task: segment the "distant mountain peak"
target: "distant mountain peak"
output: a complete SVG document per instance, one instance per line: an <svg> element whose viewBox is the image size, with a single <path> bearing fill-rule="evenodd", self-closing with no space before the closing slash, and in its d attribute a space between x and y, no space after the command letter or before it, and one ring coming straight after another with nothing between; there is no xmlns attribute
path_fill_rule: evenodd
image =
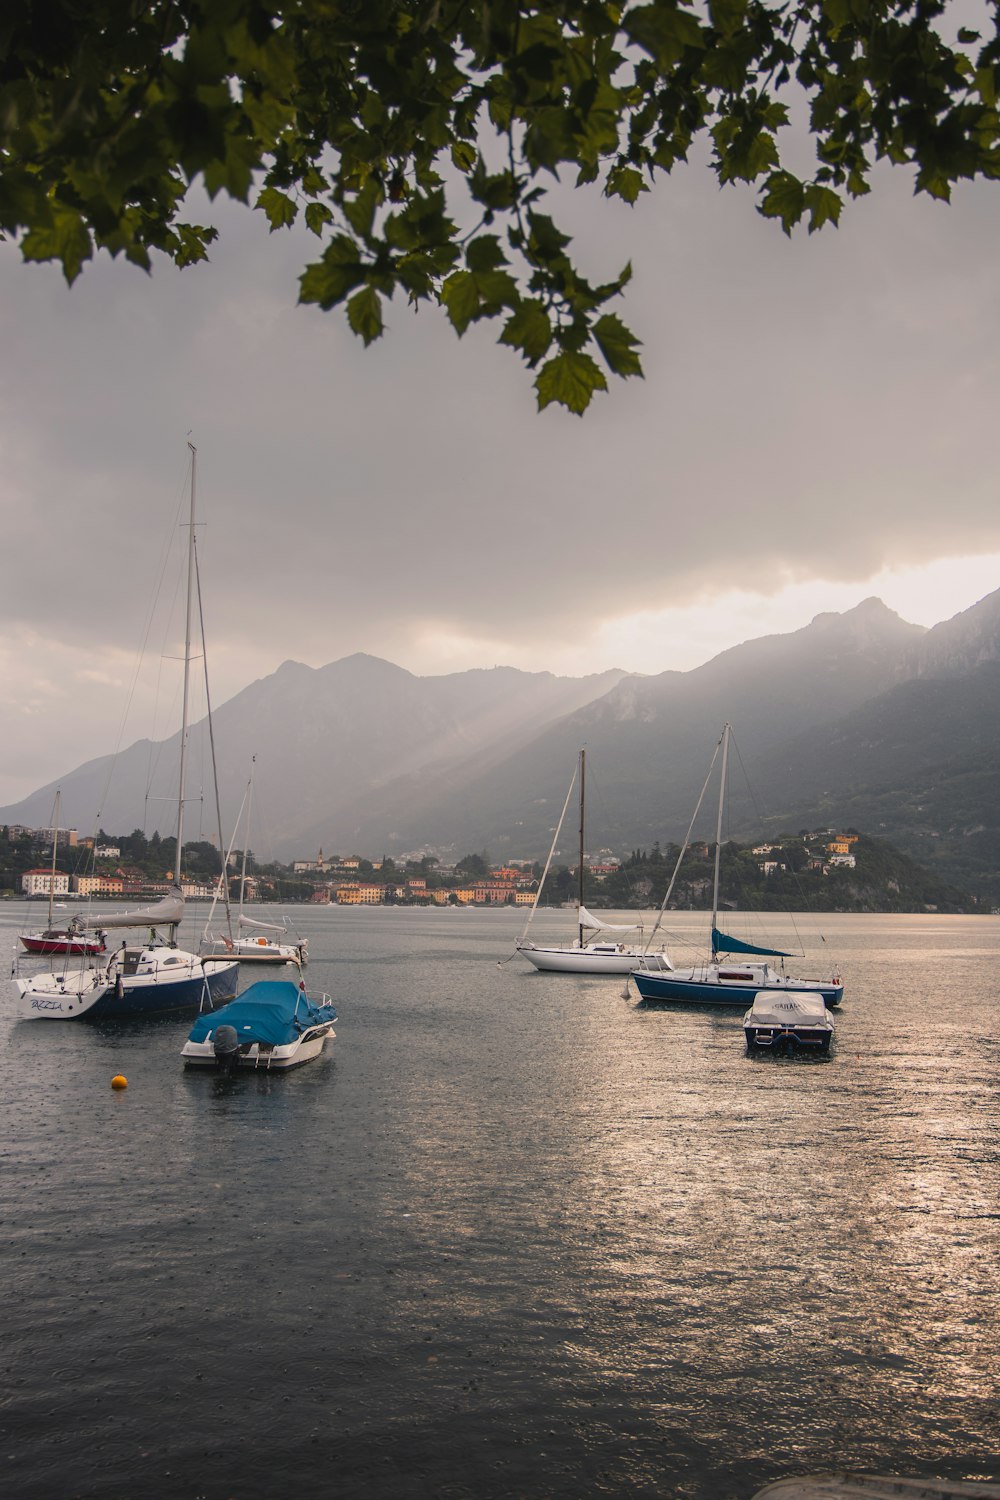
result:
<svg viewBox="0 0 1000 1500"><path fill-rule="evenodd" d="M928 632L915 656L916 669L920 676L941 672L970 671L984 663L1000 660L1000 590L996 590L949 620L940 622Z"/></svg>
<svg viewBox="0 0 1000 1500"><path fill-rule="evenodd" d="M843 612L828 611L817 614L806 628L836 628L840 626L856 624L875 625L879 623L904 625L907 629L923 631L925 627L911 625L876 596L869 596L851 609Z"/></svg>

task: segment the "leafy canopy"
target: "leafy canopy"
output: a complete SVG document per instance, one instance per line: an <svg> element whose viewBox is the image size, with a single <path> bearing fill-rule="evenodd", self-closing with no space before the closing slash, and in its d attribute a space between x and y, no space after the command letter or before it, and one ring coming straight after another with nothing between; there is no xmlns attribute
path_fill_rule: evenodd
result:
<svg viewBox="0 0 1000 1500"><path fill-rule="evenodd" d="M913 166L916 190L946 201L957 180L1000 175L997 99L1000 0L983 0L983 34L955 27L951 0L648 0L277 0L5 0L0 26L0 234L16 241L27 261L59 261L71 283L98 246L148 269L155 251L184 267L204 259L217 231L183 219L186 190L195 182L262 210L274 231L301 221L317 239L317 254L300 275L300 301L345 310L351 328L367 345L382 335L385 303L398 291L415 304L435 300L460 335L475 321L498 320L500 337L534 372L539 407L555 402L581 413L611 375L641 375L638 341L610 306L630 280L628 264L604 284L593 285L574 264L570 240L544 210L546 186L559 177L632 204L706 136L719 182L754 184L759 211L790 230L838 222L845 200L866 193L876 160ZM808 180L783 165L782 148L796 99L805 100L817 168Z"/></svg>

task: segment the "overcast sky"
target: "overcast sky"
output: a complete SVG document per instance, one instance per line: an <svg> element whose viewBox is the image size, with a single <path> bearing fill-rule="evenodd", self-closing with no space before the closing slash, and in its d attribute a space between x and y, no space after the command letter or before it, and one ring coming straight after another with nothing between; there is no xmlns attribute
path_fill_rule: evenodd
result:
<svg viewBox="0 0 1000 1500"><path fill-rule="evenodd" d="M877 594L909 620L933 625L1000 586L1000 517L993 438L1000 402L999 190L963 186L951 207L913 198L907 173L884 173L872 198L849 206L841 228L791 240L757 216L747 195L688 168L632 209L573 194L560 213L589 272L606 280L631 258L635 280L616 310L643 340L644 381L616 382L582 420L557 409L536 413L530 375L487 327L458 341L439 312L391 306L387 336L366 352L339 315L296 306L297 274L314 241L268 233L263 216L220 205L198 211L223 229L209 265L181 272L159 263L152 278L123 263L95 262L70 291L54 267L25 267L14 247L0 244L0 493L5 564L0 603L0 806L93 757L113 750L168 538L178 538L190 436L198 444L199 510L213 696L218 703L290 657L316 666L362 649L425 675L499 663L576 675L613 666L649 673L694 666L740 639L802 627L816 614ZM133 706L124 741L177 728L148 719L146 699Z"/></svg>

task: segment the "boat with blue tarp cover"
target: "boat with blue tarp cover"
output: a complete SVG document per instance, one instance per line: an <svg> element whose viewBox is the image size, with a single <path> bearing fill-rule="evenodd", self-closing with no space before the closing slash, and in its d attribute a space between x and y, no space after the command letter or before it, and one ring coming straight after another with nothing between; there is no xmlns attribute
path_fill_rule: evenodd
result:
<svg viewBox="0 0 1000 1500"><path fill-rule="evenodd" d="M181 1052L185 1066L231 1071L241 1068L260 1070L285 1070L319 1057L328 1039L333 1039L337 1012L327 996L316 1002L306 994L304 983L287 980L263 980L256 982L229 1004L198 1017Z"/></svg>
<svg viewBox="0 0 1000 1500"><path fill-rule="evenodd" d="M652 945L675 884L718 754L722 755L718 817L716 829L709 958L684 969L665 962L663 952L655 953L655 965L637 967L631 975L642 1001L687 1003L745 1007L759 992L822 996L824 1007L838 1006L843 996L843 982L835 972L828 978L804 978L787 974L784 960L795 956L787 951L728 935L719 928L719 890L723 811L726 789L731 727L727 722L716 748L657 920L648 942Z"/></svg>

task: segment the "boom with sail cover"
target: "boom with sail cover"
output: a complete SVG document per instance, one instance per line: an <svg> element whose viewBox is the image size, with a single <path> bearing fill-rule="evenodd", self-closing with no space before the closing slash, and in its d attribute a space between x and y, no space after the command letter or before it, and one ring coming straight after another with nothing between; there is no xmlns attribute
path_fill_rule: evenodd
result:
<svg viewBox="0 0 1000 1500"><path fill-rule="evenodd" d="M102 929L112 929L145 927L178 926L183 919L185 902L182 892L175 887L169 894L151 906L132 912L101 914L100 925Z"/></svg>
<svg viewBox="0 0 1000 1500"><path fill-rule="evenodd" d="M744 954L785 958L794 957L793 953L764 946L760 946L728 936L713 926L711 933L712 952L716 954L726 953L735 954Z"/></svg>

